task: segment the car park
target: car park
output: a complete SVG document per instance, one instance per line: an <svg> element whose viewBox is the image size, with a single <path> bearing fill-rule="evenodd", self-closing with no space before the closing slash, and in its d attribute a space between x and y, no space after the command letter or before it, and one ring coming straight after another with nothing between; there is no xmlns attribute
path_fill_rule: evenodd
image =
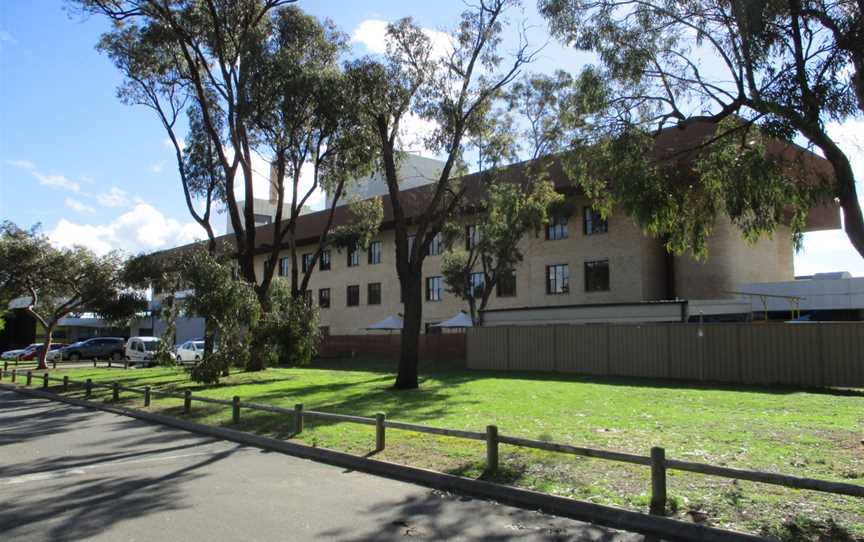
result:
<svg viewBox="0 0 864 542"><path fill-rule="evenodd" d="M151 364L157 349L161 342L161 339L157 337L132 337L126 342L125 351L125 359L129 361L133 364L137 364L146 366Z"/></svg>
<svg viewBox="0 0 864 542"><path fill-rule="evenodd" d="M203 340L198 339L194 339L185 342L178 346L176 360L184 362L195 361L199 361L203 358L205 344Z"/></svg>
<svg viewBox="0 0 864 542"><path fill-rule="evenodd" d="M29 349L38 347L42 343L33 343L24 348L9 350L4 352L0 355L0 359L7 360L17 360L19 356Z"/></svg>
<svg viewBox="0 0 864 542"><path fill-rule="evenodd" d="M123 359L125 353L124 349L125 339L117 337L97 337L82 341L61 350L61 359L66 360L77 361L83 359L106 359L119 360Z"/></svg>
<svg viewBox="0 0 864 542"><path fill-rule="evenodd" d="M29 361L38 360L45 348L44 344L39 344L34 348L29 348L23 353L19 355L18 359L24 361ZM49 354L53 351L61 350L66 345L62 343L52 343L49 348Z"/></svg>

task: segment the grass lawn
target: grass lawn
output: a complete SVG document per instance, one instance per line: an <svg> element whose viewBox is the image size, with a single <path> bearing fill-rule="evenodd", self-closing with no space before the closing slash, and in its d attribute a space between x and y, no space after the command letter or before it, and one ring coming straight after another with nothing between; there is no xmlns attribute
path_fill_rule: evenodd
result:
<svg viewBox="0 0 864 542"><path fill-rule="evenodd" d="M212 388L191 383L185 372L162 368L129 370L73 369L54 371L55 375L67 374L74 380L120 381L122 385L177 391L191 389L196 395L274 404L288 408L302 402L306 409L371 416L384 411L390 419L482 432L487 424L497 424L500 433L648 455L651 446L663 446L670 458L864 484L864 393L689 385L685 383L639 379L593 378L547 374L471 371L442 367L425 367L420 390L395 392L388 389L394 377L392 364L356 361L326 363L307 368L270 369L259 373L237 373ZM679 518L794 540L864 540L864 500L669 470L670 507ZM651 475L646 467L502 446L498 481L569 497L647 511ZM474 477L483 475L484 443L390 429L387 435L387 448L376 458ZM305 443L365 455L374 448L374 427L308 420L299 440ZM284 438L292 431L289 417L243 410L242 429ZM230 425L230 408L194 402L191 419L216 425ZM151 409L181 416L181 400L154 398ZM120 401L140 408L142 398L125 392ZM110 400L110 390L97 390L96 399Z"/></svg>

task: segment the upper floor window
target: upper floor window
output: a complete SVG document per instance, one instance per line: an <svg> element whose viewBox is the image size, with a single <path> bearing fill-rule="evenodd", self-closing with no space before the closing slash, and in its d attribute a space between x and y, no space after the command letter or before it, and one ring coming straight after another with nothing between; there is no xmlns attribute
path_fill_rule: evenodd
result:
<svg viewBox="0 0 864 542"><path fill-rule="evenodd" d="M291 264L290 257L283 257L278 259L278 276L290 276L290 270Z"/></svg>
<svg viewBox="0 0 864 542"><path fill-rule="evenodd" d="M369 283L368 286L367 297L367 301L368 305L381 305L381 283Z"/></svg>
<svg viewBox="0 0 864 542"><path fill-rule="evenodd" d="M568 236L568 220L566 216L553 216L547 225L546 232L546 240L557 240L566 239Z"/></svg>
<svg viewBox="0 0 864 542"><path fill-rule="evenodd" d="M331 270L331 254L330 250L325 250L321 252L319 260L319 269L323 271L324 270Z"/></svg>
<svg viewBox="0 0 864 542"><path fill-rule="evenodd" d="M481 298L483 294L485 287L485 274L481 272L476 272L470 274L470 291L471 295L475 298Z"/></svg>
<svg viewBox="0 0 864 542"><path fill-rule="evenodd" d="M431 241L428 248L427 255L432 256L440 255L442 248L442 241L440 232L434 236Z"/></svg>
<svg viewBox="0 0 864 542"><path fill-rule="evenodd" d="M382 245L381 241L372 241L368 248L368 264L380 264L382 260Z"/></svg>
<svg viewBox="0 0 864 542"><path fill-rule="evenodd" d="M608 222L602 218L601 212L595 210L589 206L585 206L583 210L584 218L583 228L586 235L590 235L600 233L604 233L608 232Z"/></svg>
<svg viewBox="0 0 864 542"><path fill-rule="evenodd" d="M470 250L477 246L479 242L479 230L476 225L469 225L465 227L466 250Z"/></svg>
<svg viewBox="0 0 864 542"><path fill-rule="evenodd" d="M347 256L347 266L350 267L359 266L359 261L360 253L359 249L356 245L352 245L349 249Z"/></svg>
<svg viewBox="0 0 864 542"><path fill-rule="evenodd" d="M313 257L314 255L312 253L302 254L302 259L301 264L302 272L305 273L309 272L312 268Z"/></svg>
<svg viewBox="0 0 864 542"><path fill-rule="evenodd" d="M585 292L609 291L610 287L609 262L607 258L603 260L591 261L585 262Z"/></svg>
<svg viewBox="0 0 864 542"><path fill-rule="evenodd" d="M319 289L319 293L318 297L320 302L318 303L320 308L330 308L330 288L323 288Z"/></svg>
<svg viewBox="0 0 864 542"><path fill-rule="evenodd" d="M558 264L554 265L546 266L546 294L565 294L569 292L569 266L566 264Z"/></svg>
<svg viewBox="0 0 864 542"><path fill-rule="evenodd" d="M504 270L499 277L497 283L497 297L511 297L516 296L516 273L512 270Z"/></svg>
<svg viewBox="0 0 864 542"><path fill-rule="evenodd" d="M426 282L426 301L441 301L443 293L443 281L441 276L436 276L432 277L427 277Z"/></svg>
<svg viewBox="0 0 864 542"><path fill-rule="evenodd" d="M348 285L347 288L347 306L359 306L359 300L360 296L359 291L359 285Z"/></svg>

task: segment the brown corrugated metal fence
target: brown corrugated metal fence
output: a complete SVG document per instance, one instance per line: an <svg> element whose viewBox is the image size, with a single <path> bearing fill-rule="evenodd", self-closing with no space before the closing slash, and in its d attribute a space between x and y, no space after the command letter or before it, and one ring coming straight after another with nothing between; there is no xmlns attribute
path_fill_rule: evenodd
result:
<svg viewBox="0 0 864 542"><path fill-rule="evenodd" d="M343 358L350 357L376 359L398 359L401 346L401 337L397 332L389 335L328 335L322 338L319 348L319 358ZM466 359L466 337L464 333L427 334L419 336L419 358L424 361L447 362L453 361L462 362Z"/></svg>
<svg viewBox="0 0 864 542"><path fill-rule="evenodd" d="M728 324L674 324L495 327L470 329L467 334L467 367L476 369L544 371L593 375L630 376L748 384L776 384L806 387L864 387L864 323L816 323L796 324L774 323L732 323Z"/></svg>

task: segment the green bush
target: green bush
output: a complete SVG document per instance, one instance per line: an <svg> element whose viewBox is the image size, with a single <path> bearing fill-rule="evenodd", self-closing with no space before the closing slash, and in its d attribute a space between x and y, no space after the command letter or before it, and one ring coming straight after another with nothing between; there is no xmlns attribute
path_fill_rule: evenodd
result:
<svg viewBox="0 0 864 542"><path fill-rule="evenodd" d="M252 347L253 363L292 365L304 365L310 363L317 354L320 341L319 314L317 309L306 302L303 297L292 298L289 286L285 282L276 280L271 287L269 297L269 309L265 312L261 321L255 330Z"/></svg>

